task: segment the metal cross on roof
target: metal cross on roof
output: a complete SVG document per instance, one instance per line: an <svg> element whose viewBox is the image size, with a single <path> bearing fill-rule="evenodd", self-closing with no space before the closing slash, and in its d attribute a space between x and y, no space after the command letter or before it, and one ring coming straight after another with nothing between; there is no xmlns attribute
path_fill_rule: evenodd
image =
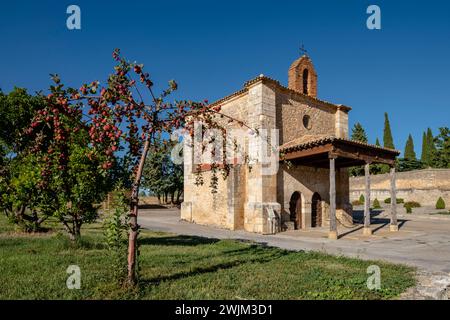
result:
<svg viewBox="0 0 450 320"><path fill-rule="evenodd" d="M300 56L305 55L307 55L307 50L305 49L303 44L302 44L299 50L300 50Z"/></svg>

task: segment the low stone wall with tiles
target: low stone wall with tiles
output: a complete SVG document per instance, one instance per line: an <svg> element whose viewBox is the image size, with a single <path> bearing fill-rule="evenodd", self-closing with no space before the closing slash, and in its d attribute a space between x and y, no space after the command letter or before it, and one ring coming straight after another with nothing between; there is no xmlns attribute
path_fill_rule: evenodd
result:
<svg viewBox="0 0 450 320"><path fill-rule="evenodd" d="M422 170L417 170L406 172L396 172L397 198L402 198L406 201L416 201L425 206L435 206L437 199L441 196L444 200L448 209L450 206L450 169L426 169ZM381 201L390 197L390 179L389 174L382 174L380 175L371 175L370 179L371 183L371 200L376 198ZM350 200L353 201L359 199L360 195L365 193L364 177L352 177L350 180Z"/></svg>

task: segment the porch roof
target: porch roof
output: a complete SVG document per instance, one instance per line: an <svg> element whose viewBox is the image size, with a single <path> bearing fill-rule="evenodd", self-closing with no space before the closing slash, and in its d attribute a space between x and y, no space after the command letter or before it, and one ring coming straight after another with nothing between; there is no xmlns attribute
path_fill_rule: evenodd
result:
<svg viewBox="0 0 450 320"><path fill-rule="evenodd" d="M329 168L329 158L336 158L336 167L347 167L363 165L367 163L378 163L393 166L396 158L400 153L399 151L365 143L332 136L305 136L288 142L280 146L281 160L288 160L296 164L317 167Z"/></svg>

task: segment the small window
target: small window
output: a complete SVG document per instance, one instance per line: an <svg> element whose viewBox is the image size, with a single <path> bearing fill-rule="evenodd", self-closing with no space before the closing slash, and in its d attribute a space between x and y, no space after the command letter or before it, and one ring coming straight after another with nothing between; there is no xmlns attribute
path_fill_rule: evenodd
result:
<svg viewBox="0 0 450 320"><path fill-rule="evenodd" d="M308 94L308 78L309 74L308 69L304 69L303 72L303 92L304 94Z"/></svg>
<svg viewBox="0 0 450 320"><path fill-rule="evenodd" d="M303 118L303 125L307 130L311 129L311 120L309 115L304 115Z"/></svg>

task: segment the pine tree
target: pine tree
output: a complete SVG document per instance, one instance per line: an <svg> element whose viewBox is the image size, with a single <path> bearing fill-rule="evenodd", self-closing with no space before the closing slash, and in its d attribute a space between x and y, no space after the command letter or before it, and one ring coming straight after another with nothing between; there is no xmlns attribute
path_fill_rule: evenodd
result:
<svg viewBox="0 0 450 320"><path fill-rule="evenodd" d="M380 142L377 136L375 144L377 146L381 146Z"/></svg>
<svg viewBox="0 0 450 320"><path fill-rule="evenodd" d="M359 122L357 123L356 123L352 129L352 131L351 140L366 143L368 142L367 134L361 124ZM349 172L351 176L360 176L364 174L364 168L361 166L354 166L356 167L351 167L349 168Z"/></svg>
<svg viewBox="0 0 450 320"><path fill-rule="evenodd" d="M352 130L351 140L356 141L367 143L368 141L367 135L364 129L360 123L359 122L355 124Z"/></svg>
<svg viewBox="0 0 450 320"><path fill-rule="evenodd" d="M428 165L429 161L428 144L427 136L426 132L423 132L422 147L421 162L427 165Z"/></svg>
<svg viewBox="0 0 450 320"><path fill-rule="evenodd" d="M446 168L450 169L450 129L447 127L440 127L439 130L439 134L435 137L434 142L434 149L430 155L430 165L435 168Z"/></svg>
<svg viewBox="0 0 450 320"><path fill-rule="evenodd" d="M411 134L409 134L408 139L405 146L404 157L405 159L412 160L416 160L416 155L414 149L414 143Z"/></svg>
<svg viewBox="0 0 450 320"><path fill-rule="evenodd" d="M388 114L385 112L384 116L385 116L384 128L383 139L384 147L392 149L395 149L393 141L392 132L391 133L390 123L388 118Z"/></svg>

